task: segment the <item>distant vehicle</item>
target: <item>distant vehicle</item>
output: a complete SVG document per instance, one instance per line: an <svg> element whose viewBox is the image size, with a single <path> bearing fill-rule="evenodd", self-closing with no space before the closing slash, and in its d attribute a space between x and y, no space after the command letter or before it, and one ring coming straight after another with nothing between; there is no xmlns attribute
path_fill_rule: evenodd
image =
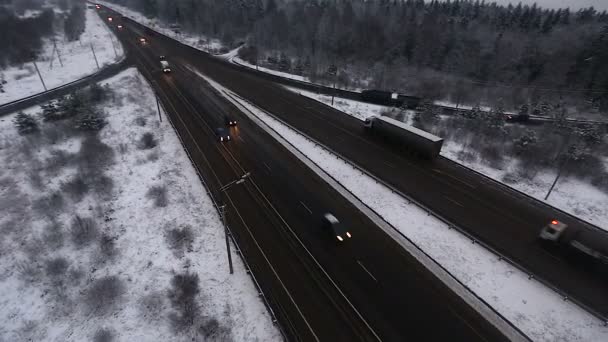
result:
<svg viewBox="0 0 608 342"><path fill-rule="evenodd" d="M228 131L224 128L219 127L221 128L216 128L215 132L217 137L220 142L229 141L231 140L230 133L229 135Z"/></svg>
<svg viewBox="0 0 608 342"><path fill-rule="evenodd" d="M107 19L110 23L111 21L112 23L113 19L112 17L108 17Z"/></svg>
<svg viewBox="0 0 608 342"><path fill-rule="evenodd" d="M550 242L560 247L568 247L584 255L592 258L604 264L608 264L608 235L604 233L591 231L581 228L575 229L562 222L553 220L540 230L539 239Z"/></svg>
<svg viewBox="0 0 608 342"><path fill-rule="evenodd" d="M509 122L525 122L529 121L530 117L528 114L510 114L506 116L506 121Z"/></svg>
<svg viewBox="0 0 608 342"><path fill-rule="evenodd" d="M443 139L427 132L391 118L379 116L373 116L365 120L364 127L371 132L395 144L400 147L411 151L425 158L434 159L439 155L443 143Z"/></svg>
<svg viewBox="0 0 608 342"><path fill-rule="evenodd" d="M361 101L377 104L388 106L402 106L404 105L408 108L413 109L417 107L421 100L419 97L403 95L396 93L380 90L363 90L361 93Z"/></svg>
<svg viewBox="0 0 608 342"><path fill-rule="evenodd" d="M162 55L160 55L159 58L161 61L164 60L166 60L166 56Z"/></svg>
<svg viewBox="0 0 608 342"><path fill-rule="evenodd" d="M340 242L343 242L348 239L352 238L352 235L344 226L334 215L330 213L323 214L322 228L330 233L335 238Z"/></svg>
<svg viewBox="0 0 608 342"><path fill-rule="evenodd" d="M229 116L224 116L224 120L226 125L229 126L235 126L237 125L237 121L233 118Z"/></svg>
<svg viewBox="0 0 608 342"><path fill-rule="evenodd" d="M101 6L98 4L95 5L96 9L101 9Z"/></svg>
<svg viewBox="0 0 608 342"><path fill-rule="evenodd" d="M163 73L170 73L172 71L170 66L167 60L161 60L160 62Z"/></svg>
<svg viewBox="0 0 608 342"><path fill-rule="evenodd" d="M140 44L143 45L147 44L147 39L143 37L140 37L139 40Z"/></svg>
<svg viewBox="0 0 608 342"><path fill-rule="evenodd" d="M121 30L123 29L123 25L117 25L117 27L120 31Z"/></svg>

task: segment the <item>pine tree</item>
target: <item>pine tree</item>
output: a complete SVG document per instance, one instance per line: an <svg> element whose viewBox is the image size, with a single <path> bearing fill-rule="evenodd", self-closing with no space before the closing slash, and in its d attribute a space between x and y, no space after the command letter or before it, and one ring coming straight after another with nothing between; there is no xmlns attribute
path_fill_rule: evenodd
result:
<svg viewBox="0 0 608 342"><path fill-rule="evenodd" d="M91 109L80 115L75 118L74 123L75 128L84 131L90 131L95 132L100 130L106 125L106 121L98 111Z"/></svg>
<svg viewBox="0 0 608 342"><path fill-rule="evenodd" d="M19 112L13 121L20 135L27 135L38 131L39 127L37 121L30 115L26 114L22 112Z"/></svg>
<svg viewBox="0 0 608 342"><path fill-rule="evenodd" d="M289 72L291 69L291 62L290 60L285 53L281 53L279 60L279 64L278 66L279 70L285 72Z"/></svg>

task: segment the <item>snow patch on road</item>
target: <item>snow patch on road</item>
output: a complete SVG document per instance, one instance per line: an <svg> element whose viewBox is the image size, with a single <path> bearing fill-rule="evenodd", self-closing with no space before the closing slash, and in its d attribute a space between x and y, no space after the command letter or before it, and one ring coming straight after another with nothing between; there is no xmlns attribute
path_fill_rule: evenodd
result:
<svg viewBox="0 0 608 342"><path fill-rule="evenodd" d="M246 108L245 113L261 120L352 193L446 269L463 284L531 338L536 341L601 341L608 340L608 328L596 318L579 307L567 301L537 281L528 279L528 275L513 267L479 245L474 244L467 238L413 204L344 161L326 149L290 128L263 111L243 100L236 101L229 97L226 98L237 105ZM238 96L212 80L200 74L203 78L222 93Z"/></svg>
<svg viewBox="0 0 608 342"><path fill-rule="evenodd" d="M47 89L52 89L94 73L98 71L91 47L94 49L100 68L118 61L123 58L123 51L122 46L113 33L111 33L94 10L87 7L86 12L86 23L85 30L78 41L67 42L63 36L56 37L56 42L63 66L61 66L51 40L45 40L42 54L36 62ZM0 105L45 91L33 63L28 63L18 67L11 67L0 71L7 83L4 87L4 93L0 93Z"/></svg>

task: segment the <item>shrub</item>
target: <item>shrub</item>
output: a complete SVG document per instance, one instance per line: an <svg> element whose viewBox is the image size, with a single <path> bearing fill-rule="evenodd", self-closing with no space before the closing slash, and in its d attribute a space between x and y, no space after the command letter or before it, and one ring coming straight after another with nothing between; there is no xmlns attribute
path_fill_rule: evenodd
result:
<svg viewBox="0 0 608 342"><path fill-rule="evenodd" d="M145 150L146 149L150 149L156 147L158 143L156 139L154 137L153 133L149 132L143 134L139 141L137 145L139 149Z"/></svg>
<svg viewBox="0 0 608 342"><path fill-rule="evenodd" d="M53 174L57 173L58 170L67 166L71 163L74 158L74 156L67 152L62 150L54 149L50 151L50 156L45 160L45 164L44 168L49 172Z"/></svg>
<svg viewBox="0 0 608 342"><path fill-rule="evenodd" d="M114 258L117 254L117 250L114 238L106 234L102 234L98 242L99 242L99 246L100 252L102 257L106 260Z"/></svg>
<svg viewBox="0 0 608 342"><path fill-rule="evenodd" d="M33 205L33 209L43 216L53 217L59 214L64 207L64 201L62 196L60 192L55 192L47 196L42 197L34 201Z"/></svg>
<svg viewBox="0 0 608 342"><path fill-rule="evenodd" d="M101 328L94 334L93 338L93 342L112 342L114 339L114 335L112 331L106 328Z"/></svg>
<svg viewBox="0 0 608 342"><path fill-rule="evenodd" d="M37 121L30 115L26 114L22 112L19 112L14 119L14 123L16 127L19 134L24 135L31 134L39 131L39 127Z"/></svg>
<svg viewBox="0 0 608 342"><path fill-rule="evenodd" d="M108 84L102 86L97 83L95 83L90 86L87 89L88 100L92 103L99 103L104 101L108 99L111 95L112 91Z"/></svg>
<svg viewBox="0 0 608 342"><path fill-rule="evenodd" d="M134 122L135 124L141 127L144 127L146 125L147 121L145 117L140 117L142 116L138 117L134 120Z"/></svg>
<svg viewBox="0 0 608 342"><path fill-rule="evenodd" d="M94 281L86 292L85 303L90 313L93 313L101 315L106 314L115 304L119 302L125 291L125 287L122 281L116 276L107 276L102 278L101 278Z"/></svg>
<svg viewBox="0 0 608 342"><path fill-rule="evenodd" d="M77 116L74 120L74 127L79 130L83 131L94 132L100 131L107 123L104 118L102 114L98 111L93 109L88 109L82 114Z"/></svg>
<svg viewBox="0 0 608 342"><path fill-rule="evenodd" d="M147 198L154 201L155 206L160 207L165 207L168 205L167 190L165 186L161 186L152 186L148 191L146 195Z"/></svg>
<svg viewBox="0 0 608 342"><path fill-rule="evenodd" d="M199 308L196 302L196 298L200 292L198 275L190 273L186 273L182 274L175 274L171 281L171 287L168 292L168 297L175 311L169 317L172 324L175 330L178 331L182 328L192 326L199 313Z"/></svg>
<svg viewBox="0 0 608 342"><path fill-rule="evenodd" d="M58 257L47 261L45 267L46 274L51 277L56 277L64 275L67 272L68 268L68 262L65 258L61 257Z"/></svg>
<svg viewBox="0 0 608 342"><path fill-rule="evenodd" d="M84 197L89 190L89 185L85 181L81 175L77 175L70 180L62 184L61 188L64 193L68 194L71 199L76 202L80 202Z"/></svg>
<svg viewBox="0 0 608 342"><path fill-rule="evenodd" d="M193 241L193 234L191 228L187 226L180 228L175 228L171 229L167 232L166 237L167 242L171 249L175 251L183 251L184 249L191 250Z"/></svg>
<svg viewBox="0 0 608 342"><path fill-rule="evenodd" d="M64 238L62 230L62 226L57 222L53 222L46 226L43 235L43 239L45 243L50 249L55 250L59 249L63 246Z"/></svg>
<svg viewBox="0 0 608 342"><path fill-rule="evenodd" d="M102 174L103 175L94 175L89 179L89 183L95 193L103 197L106 197L111 195L114 188L114 180L107 176Z"/></svg>
<svg viewBox="0 0 608 342"><path fill-rule="evenodd" d="M70 233L72 241L76 248L80 248L89 245L98 235L98 230L94 220L90 218L82 218L79 216L75 216L72 222Z"/></svg>
<svg viewBox="0 0 608 342"><path fill-rule="evenodd" d="M231 334L230 329L220 324L218 320L212 317L213 318L206 318L202 323L199 329L199 333L205 337L205 340L218 341L227 341L231 340L230 335Z"/></svg>
<svg viewBox="0 0 608 342"><path fill-rule="evenodd" d="M91 135L93 136L88 136L83 140L78 156L79 165L87 178L89 174L100 174L104 168L113 163L114 159L114 152L111 147L101 141L97 135Z"/></svg>

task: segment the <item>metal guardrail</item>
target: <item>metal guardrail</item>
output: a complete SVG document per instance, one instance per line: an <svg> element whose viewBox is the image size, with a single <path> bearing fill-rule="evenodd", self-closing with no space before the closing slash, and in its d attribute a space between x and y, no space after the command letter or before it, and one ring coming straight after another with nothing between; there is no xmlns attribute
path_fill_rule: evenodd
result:
<svg viewBox="0 0 608 342"><path fill-rule="evenodd" d="M335 155L355 169L367 175L378 183L383 185L393 192L407 199L410 204L413 203L426 211L428 215L432 215L448 225L450 229L456 227L440 216L436 214L425 206L397 190L392 187L366 170L353 163L345 157L305 134L296 128L277 117L274 114L264 111L268 115L285 125L316 145ZM501 314L482 298L477 295L473 290L463 283L442 265L436 261L427 253L404 234L401 232L389 222L385 221L390 227L414 246L423 254L431 260L471 294L500 317L512 327L523 335L527 337L527 335ZM354 197L360 200L363 205L378 216L384 219L383 216L364 202L355 194L343 185L344 189ZM248 100L236 94L233 94L237 97L255 107L260 108ZM327 172L325 173L338 184L343 184ZM499 260L510 260L506 258L501 257L499 253L494 253L499 256ZM464 235L470 238L475 243L479 243L464 232ZM311 162L322 170L321 166L311 160ZM490 247L488 250L493 251ZM479 244L485 247L482 243ZM519 270L520 268L514 265Z"/></svg>
<svg viewBox="0 0 608 342"><path fill-rule="evenodd" d="M284 340L287 341L287 336L282 326L278 321L274 312L267 298L247 260L239 244L235 238L229 226L226 226L230 239L236 248L237 253L244 264L246 272L251 276L255 287L264 304L271 316L273 324L277 326ZM185 144L178 129L177 129L169 115L165 115L179 139L181 144L196 172L198 177L203 185L208 196L212 200L214 208L220 216L222 215L221 210L210 188L204 179ZM159 102L165 114L168 113L162 102ZM155 89L150 84L149 83L151 89Z"/></svg>

